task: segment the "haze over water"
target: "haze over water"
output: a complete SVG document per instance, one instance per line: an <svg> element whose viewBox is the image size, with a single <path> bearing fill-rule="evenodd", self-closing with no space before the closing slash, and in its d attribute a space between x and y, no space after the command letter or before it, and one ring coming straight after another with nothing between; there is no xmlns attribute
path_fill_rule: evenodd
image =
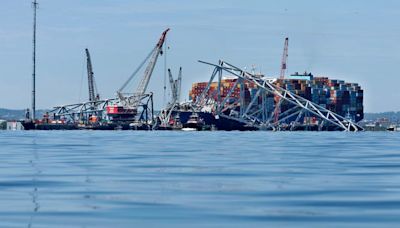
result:
<svg viewBox="0 0 400 228"><path fill-rule="evenodd" d="M398 227L400 220L400 133L369 132L362 133L318 132L196 132L74 131L20 132L0 131L0 152L2 156L0 176L0 227L228 227Z"/></svg>

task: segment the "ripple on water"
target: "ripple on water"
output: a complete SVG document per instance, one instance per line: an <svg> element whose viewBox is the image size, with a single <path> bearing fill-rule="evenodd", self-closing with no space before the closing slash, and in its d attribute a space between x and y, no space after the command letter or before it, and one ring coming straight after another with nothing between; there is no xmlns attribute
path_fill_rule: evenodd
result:
<svg viewBox="0 0 400 228"><path fill-rule="evenodd" d="M371 132L360 133L264 132L143 132L121 131L107 132L85 131L58 131L32 132L0 132L2 159L0 177L0 227L129 227L158 226L183 227L314 227L397 227L400 221L400 134L375 133Z"/></svg>

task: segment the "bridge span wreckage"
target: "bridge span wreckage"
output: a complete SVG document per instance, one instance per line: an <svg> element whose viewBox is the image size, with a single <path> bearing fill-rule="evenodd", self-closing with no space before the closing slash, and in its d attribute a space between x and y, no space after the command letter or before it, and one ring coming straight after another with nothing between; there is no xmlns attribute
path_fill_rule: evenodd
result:
<svg viewBox="0 0 400 228"><path fill-rule="evenodd" d="M179 69L178 77L175 81L169 68L168 70L171 93L171 99L167 106L156 115L154 110L153 93L146 91L158 59L166 49L164 44L169 29L166 29L163 33L154 47L143 61L118 91L116 98L101 99L96 86L91 58L89 50L85 49L87 64L88 86L89 96L88 101L81 103L57 106L39 119L27 117L22 123L26 130L34 129L39 130L69 130L80 129L103 130L237 130L294 131L363 131L362 127L357 124L361 114L348 107L348 113L357 114L358 120L349 116L344 116L321 104L298 94L289 89L283 87L260 74L250 73L222 60L216 64L198 61L214 68L208 83L202 83L202 90L196 90L198 95L188 102L180 102L182 75L182 68ZM280 80L285 80L288 41L286 37L284 52L282 60ZM127 86L143 67L143 73L135 90L126 90ZM227 74L230 78L229 87L223 86L226 82L222 80ZM359 91L360 97L362 91L358 85L353 84ZM344 91L349 94L355 95L356 91Z"/></svg>
<svg viewBox="0 0 400 228"><path fill-rule="evenodd" d="M214 67L212 74L205 88L197 98L191 105L193 112L201 113L210 112L216 121L232 121L238 123L246 129L261 130L284 131L313 130L311 131L361 131L364 129L349 118L344 117L325 108L288 90L274 84L263 76L245 71L229 63L221 60L216 64L200 61L198 62ZM223 97L222 92L222 76L227 74L236 79L228 92ZM250 84L254 88L253 93L254 95L249 99L245 97L246 84ZM267 99L273 97L279 97L272 108L268 108ZM236 88L240 89L239 96L232 96ZM216 89L210 90L211 86L216 79ZM312 119L314 123L310 123L306 121Z"/></svg>

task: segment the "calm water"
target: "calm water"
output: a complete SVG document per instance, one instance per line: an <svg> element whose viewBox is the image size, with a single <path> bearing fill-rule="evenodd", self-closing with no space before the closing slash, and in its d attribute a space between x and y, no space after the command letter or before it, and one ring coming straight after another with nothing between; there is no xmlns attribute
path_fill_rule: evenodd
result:
<svg viewBox="0 0 400 228"><path fill-rule="evenodd" d="M97 132L89 131L13 132L0 131L1 155L0 184L0 227L247 227L400 227L400 133L307 133L237 132Z"/></svg>

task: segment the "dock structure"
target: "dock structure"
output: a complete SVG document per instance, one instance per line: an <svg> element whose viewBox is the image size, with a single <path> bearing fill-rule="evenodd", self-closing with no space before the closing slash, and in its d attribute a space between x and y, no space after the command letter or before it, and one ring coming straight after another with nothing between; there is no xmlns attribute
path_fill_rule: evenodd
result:
<svg viewBox="0 0 400 228"><path fill-rule="evenodd" d="M216 64L200 61L199 62L215 67L209 81L199 97L193 103L193 109L199 112L206 110L211 110L216 119L223 118L232 120L262 130L285 131L307 130L328 131L363 131L363 128L349 118L346 118L292 92L288 90L275 85L259 75L252 74L224 61L220 61ZM221 82L223 73L224 73L238 78L225 97L221 97ZM255 95L249 100L245 100L245 83L253 84L257 91ZM270 109L266 103L267 96L279 96L274 108ZM210 93L210 86L217 77L217 89ZM236 87L240 88L239 99L235 99L232 95ZM317 119L312 124L306 122L310 118ZM285 110L277 114L274 109ZM285 104L285 109L281 108Z"/></svg>

